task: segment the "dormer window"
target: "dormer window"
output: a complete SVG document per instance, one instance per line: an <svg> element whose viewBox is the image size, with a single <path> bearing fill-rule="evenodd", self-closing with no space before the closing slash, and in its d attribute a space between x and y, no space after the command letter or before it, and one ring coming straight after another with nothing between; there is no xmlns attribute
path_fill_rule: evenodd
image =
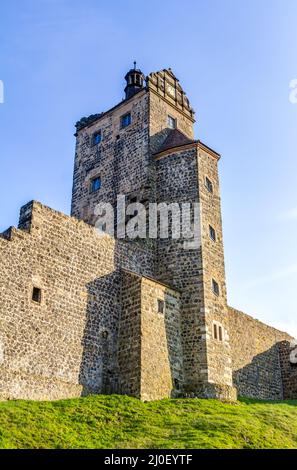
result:
<svg viewBox="0 0 297 470"><path fill-rule="evenodd" d="M100 143L102 139L102 135L101 131L97 131L99 132L94 133L92 139L92 144L95 145L99 144Z"/></svg>
<svg viewBox="0 0 297 470"><path fill-rule="evenodd" d="M167 121L168 127L171 129L176 129L176 119L169 115L168 114Z"/></svg>
<svg viewBox="0 0 297 470"><path fill-rule="evenodd" d="M124 128L130 125L131 123L131 113L128 113L126 114L121 117L121 128Z"/></svg>

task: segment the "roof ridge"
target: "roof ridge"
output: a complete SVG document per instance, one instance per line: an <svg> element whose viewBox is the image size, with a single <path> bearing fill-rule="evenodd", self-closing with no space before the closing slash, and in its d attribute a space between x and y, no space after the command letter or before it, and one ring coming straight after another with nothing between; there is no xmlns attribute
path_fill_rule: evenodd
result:
<svg viewBox="0 0 297 470"><path fill-rule="evenodd" d="M161 146L156 153L160 153L161 152L175 147L192 143L196 142L195 140L191 139L178 129L172 129L166 138Z"/></svg>

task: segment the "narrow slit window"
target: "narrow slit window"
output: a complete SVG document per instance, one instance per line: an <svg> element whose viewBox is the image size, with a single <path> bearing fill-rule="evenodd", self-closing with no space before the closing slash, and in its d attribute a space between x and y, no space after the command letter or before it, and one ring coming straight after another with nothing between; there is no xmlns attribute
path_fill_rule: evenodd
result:
<svg viewBox="0 0 297 470"><path fill-rule="evenodd" d="M220 292L219 286L217 282L213 279L212 280L212 289L213 293L217 296L219 296Z"/></svg>
<svg viewBox="0 0 297 470"><path fill-rule="evenodd" d="M41 303L41 289L36 287L33 287L32 294L32 301L36 303Z"/></svg>
<svg viewBox="0 0 297 470"><path fill-rule="evenodd" d="M213 193L213 184L211 180L207 177L205 179L205 185L208 191L208 192Z"/></svg>
<svg viewBox="0 0 297 470"><path fill-rule="evenodd" d="M225 341L224 340L224 333L223 326L219 323L215 321L213 323L213 338L218 341L221 342Z"/></svg>
<svg viewBox="0 0 297 470"><path fill-rule="evenodd" d="M209 235L211 239L215 242L216 240L216 232L214 228L210 225L209 226Z"/></svg>
<svg viewBox="0 0 297 470"><path fill-rule="evenodd" d="M222 326L219 326L219 341L223 341L223 335Z"/></svg>
<svg viewBox="0 0 297 470"><path fill-rule="evenodd" d="M163 314L164 314L165 310L165 304L164 300L158 299L157 302L157 307L158 313Z"/></svg>

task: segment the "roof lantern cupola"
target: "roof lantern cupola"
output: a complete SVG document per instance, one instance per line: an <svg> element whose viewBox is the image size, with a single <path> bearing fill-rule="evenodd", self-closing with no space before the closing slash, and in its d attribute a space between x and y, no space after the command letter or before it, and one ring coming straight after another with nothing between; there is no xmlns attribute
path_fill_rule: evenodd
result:
<svg viewBox="0 0 297 470"><path fill-rule="evenodd" d="M134 61L134 68L129 70L125 77L127 84L124 91L125 91L125 99L129 99L131 97L141 89L144 87L144 83L145 77L141 70L136 68L136 61Z"/></svg>

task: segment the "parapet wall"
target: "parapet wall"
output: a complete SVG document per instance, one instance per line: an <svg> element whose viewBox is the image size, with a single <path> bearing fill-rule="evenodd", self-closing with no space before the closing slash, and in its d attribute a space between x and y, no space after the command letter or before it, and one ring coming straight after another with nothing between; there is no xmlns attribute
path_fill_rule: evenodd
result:
<svg viewBox="0 0 297 470"><path fill-rule="evenodd" d="M183 381L179 293L147 277L153 273L154 259L152 252L134 244L116 240L107 235L99 236L95 228L75 218L66 216L34 201L21 208L18 230L12 227L0 236L0 399L59 399L95 393L126 393L144 399L156 399L172 395L174 388L178 393ZM158 299L166 301L166 308L163 313L157 313ZM40 299L34 300L32 296L34 287L40 290Z"/></svg>
<svg viewBox="0 0 297 470"><path fill-rule="evenodd" d="M58 399L92 393L129 393L144 399L157 399L177 393L184 387L184 355L181 342L182 332L180 321L180 300L179 292L151 279L154 267L154 253L129 243L117 241L107 235L100 237L93 227L83 222L55 211L36 202L31 202L22 208L19 229L11 228L0 235L0 399ZM232 308L228 308L230 348L233 366L233 379L239 395L265 399L297 398L297 366L289 362L291 337ZM165 315L157 311L158 299L167 303ZM32 298L33 287L41 291L39 302ZM123 275L123 268L134 271ZM122 329L119 342L119 325Z"/></svg>
<svg viewBox="0 0 297 470"><path fill-rule="evenodd" d="M118 369L117 360L118 330L121 307L121 268L125 267L150 275L154 266L152 253L133 244L117 241L107 235L100 237L94 227L35 202L31 202L21 208L19 229L9 228L0 238L0 398L57 399L91 393L109 393L118 391ZM32 300L33 287L41 290L40 303Z"/></svg>
<svg viewBox="0 0 297 470"><path fill-rule="evenodd" d="M283 389L282 370L282 366L280 360L280 342L285 341L290 342L293 338L287 334L265 324L239 311L229 307L229 332L233 369L233 378L234 384L237 388L239 396L243 396L260 399L270 399L274 400L283 399L284 395Z"/></svg>
<svg viewBox="0 0 297 470"><path fill-rule="evenodd" d="M110 388L113 377L107 372L114 369L116 353L114 346L117 335L117 328L119 316L119 273L115 264L115 241L109 237L99 237L93 228L84 223L43 206L33 201L21 209L20 230L12 228L0 241L0 291L1 295L0 310L0 341L1 345L0 384L0 398L54 399L101 391ZM40 289L41 294L40 303L32 299L33 287Z"/></svg>

